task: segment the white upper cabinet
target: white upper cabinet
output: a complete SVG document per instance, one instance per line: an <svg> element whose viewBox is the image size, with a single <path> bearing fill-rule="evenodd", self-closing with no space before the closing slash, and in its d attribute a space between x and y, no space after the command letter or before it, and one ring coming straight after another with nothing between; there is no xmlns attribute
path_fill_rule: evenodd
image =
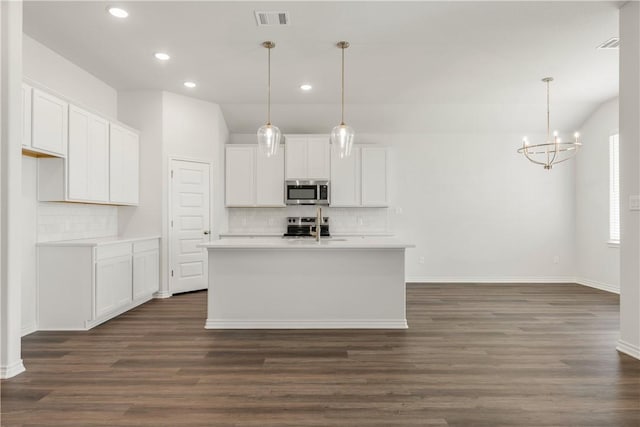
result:
<svg viewBox="0 0 640 427"><path fill-rule="evenodd" d="M360 169L361 165L360 158L360 147L354 146L352 150L352 154L348 157L340 158L339 153L339 149L336 145L331 147L331 206L340 207L352 207L361 205L361 196L360 192L361 188Z"/></svg>
<svg viewBox="0 0 640 427"><path fill-rule="evenodd" d="M69 110L69 132L67 165L68 199L76 201L103 202L109 202L109 123L105 120L76 106L70 105Z"/></svg>
<svg viewBox="0 0 640 427"><path fill-rule="evenodd" d="M362 196L362 206L377 207L384 207L388 206L388 149L385 147L363 147L361 149L362 188L361 186Z"/></svg>
<svg viewBox="0 0 640 427"><path fill-rule="evenodd" d="M300 180L328 180L331 172L330 167L331 154L330 153L330 143L328 135L291 135L286 137L286 170L285 175L287 180L299 179Z"/></svg>
<svg viewBox="0 0 640 427"><path fill-rule="evenodd" d="M280 207L285 206L284 199L284 153L285 149L282 144L275 155L268 157L256 148L256 206L273 207Z"/></svg>
<svg viewBox="0 0 640 427"><path fill-rule="evenodd" d="M102 118L92 114L89 119L89 147L87 161L89 166L88 175L88 180L89 200L94 201L105 202L109 202L109 122ZM134 190L137 192L138 186L136 182ZM138 152L134 153L137 163Z"/></svg>
<svg viewBox="0 0 640 427"><path fill-rule="evenodd" d="M317 179L321 180L330 178L330 161L331 157L330 152L330 141L328 135L321 135L319 136L310 136L307 142L308 148L307 157L307 175L309 179Z"/></svg>
<svg viewBox="0 0 640 427"><path fill-rule="evenodd" d="M226 145L225 175L225 196L226 206L239 207L250 207L255 205L256 192L255 183L256 182L255 161L256 147L252 146L239 146Z"/></svg>
<svg viewBox="0 0 640 427"><path fill-rule="evenodd" d="M110 167L109 180L110 202L116 204L137 204L139 199L139 138L137 134L116 124L110 123Z"/></svg>
<svg viewBox="0 0 640 427"><path fill-rule="evenodd" d="M91 114L81 109L74 106L70 106L69 113L69 132L67 164L68 172L68 195L70 199L85 200L89 199L89 180L88 178L90 167L88 163L89 143L89 123L91 119Z"/></svg>
<svg viewBox="0 0 640 427"><path fill-rule="evenodd" d="M349 157L339 159L338 147L332 147L331 162L331 206L336 207L387 207L389 203L388 198L388 147L355 145Z"/></svg>
<svg viewBox="0 0 640 427"><path fill-rule="evenodd" d="M28 85L23 83L22 86L22 146L28 149L32 145L31 138L31 120L32 112L31 114L32 106L32 87Z"/></svg>
<svg viewBox="0 0 640 427"><path fill-rule="evenodd" d="M226 145L225 176L225 206L230 207L279 207L284 206L284 146L280 146L276 156L268 157L259 151L256 145L238 145Z"/></svg>
<svg viewBox="0 0 640 427"><path fill-rule="evenodd" d="M37 89L33 89L32 93L31 118L31 147L42 152L63 157L66 156L67 146L68 122L68 105L65 101Z"/></svg>

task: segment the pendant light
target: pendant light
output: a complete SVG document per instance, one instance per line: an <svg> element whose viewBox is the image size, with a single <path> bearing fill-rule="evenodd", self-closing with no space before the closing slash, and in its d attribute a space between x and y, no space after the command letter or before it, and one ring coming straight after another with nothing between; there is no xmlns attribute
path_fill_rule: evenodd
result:
<svg viewBox="0 0 640 427"><path fill-rule="evenodd" d="M350 156L352 149L354 137L354 130L344 122L344 50L350 46L349 42L341 41L336 44L342 50L342 67L341 69L342 73L341 77L342 83L341 89L342 93L341 102L341 109L342 113L340 125L333 128L330 138L332 144L337 144L339 148L339 157L344 158Z"/></svg>
<svg viewBox="0 0 640 427"><path fill-rule="evenodd" d="M568 160L576 155L582 144L579 140L579 132L574 133L574 141L562 141L557 131L554 131L552 136L550 124L550 84L554 79L551 77L546 77L541 80L546 84L547 106L547 134L545 143L530 144L528 138L524 137L522 143L522 147L517 151L525 156L530 162L543 166L545 170L551 170L554 165Z"/></svg>
<svg viewBox="0 0 640 427"><path fill-rule="evenodd" d="M270 73L271 65L271 49L275 47L275 43L270 41L265 41L261 45L268 50L268 98L267 119L267 123L259 128L257 132L257 140L259 149L268 157L270 157L276 154L279 146L280 145L281 133L279 128L271 124L270 115L271 83L271 71Z"/></svg>

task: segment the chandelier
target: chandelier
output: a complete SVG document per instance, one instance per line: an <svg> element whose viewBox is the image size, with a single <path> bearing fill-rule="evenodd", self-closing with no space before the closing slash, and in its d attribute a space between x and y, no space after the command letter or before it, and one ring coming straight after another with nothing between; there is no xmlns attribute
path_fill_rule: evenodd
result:
<svg viewBox="0 0 640 427"><path fill-rule="evenodd" d="M566 161L575 156L577 152L582 145L579 141L579 132L574 133L574 140L565 142L558 136L558 132L554 131L552 136L550 129L550 101L549 103L550 84L554 79L551 77L547 77L541 80L547 85L547 138L545 143L535 144L531 145L527 137L523 137L522 147L518 149L518 153L522 153L528 160L535 164L541 165L547 170L552 169L553 165Z"/></svg>

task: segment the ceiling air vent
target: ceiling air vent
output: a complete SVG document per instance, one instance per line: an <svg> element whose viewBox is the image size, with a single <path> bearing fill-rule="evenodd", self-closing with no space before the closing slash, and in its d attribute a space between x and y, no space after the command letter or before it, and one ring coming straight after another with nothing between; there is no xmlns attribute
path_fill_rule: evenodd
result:
<svg viewBox="0 0 640 427"><path fill-rule="evenodd" d="M604 50L608 50L612 49L614 50L619 49L620 44L620 40L617 36L605 41L605 42L598 46L598 49Z"/></svg>
<svg viewBox="0 0 640 427"><path fill-rule="evenodd" d="M285 11L255 11L257 26L271 26L288 25L290 24L289 13Z"/></svg>

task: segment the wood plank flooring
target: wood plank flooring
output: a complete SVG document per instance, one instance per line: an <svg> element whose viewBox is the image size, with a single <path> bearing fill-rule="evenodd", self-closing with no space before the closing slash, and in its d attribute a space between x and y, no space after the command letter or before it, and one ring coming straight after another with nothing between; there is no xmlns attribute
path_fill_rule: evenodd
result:
<svg viewBox="0 0 640 427"><path fill-rule="evenodd" d="M2 426L103 426L510 426L640 426L640 361L614 351L618 334L618 296L577 285L446 284L448 285L408 285L408 330L216 331L203 329L206 313L206 292L198 292L150 302L88 332L39 332L25 337L23 347L27 373L1 383Z"/></svg>

